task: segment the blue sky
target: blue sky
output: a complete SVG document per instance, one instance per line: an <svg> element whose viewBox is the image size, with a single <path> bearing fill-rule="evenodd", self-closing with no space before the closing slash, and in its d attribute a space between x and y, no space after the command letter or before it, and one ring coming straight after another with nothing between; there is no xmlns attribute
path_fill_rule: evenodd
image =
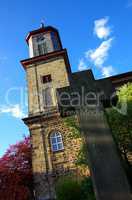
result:
<svg viewBox="0 0 132 200"><path fill-rule="evenodd" d="M24 0L20 1L16 0L6 0L1 2L0 11L0 71L1 69L0 78L0 124L1 128L0 135L0 157L5 151L9 145L21 140L23 136L28 134L28 129L21 120L21 119L27 111L27 107L23 102L27 101L26 94L26 78L25 73L20 63L20 60L28 58L28 48L24 38L29 31L39 28L41 20L44 19L46 25L51 25L57 27L59 30L63 45L68 51L69 57L73 72L74 71L86 69L91 67L93 70L96 78L100 78L106 76L118 73L123 73L132 69L132 29L131 25L132 15L132 0L98 0L50 0Z"/></svg>

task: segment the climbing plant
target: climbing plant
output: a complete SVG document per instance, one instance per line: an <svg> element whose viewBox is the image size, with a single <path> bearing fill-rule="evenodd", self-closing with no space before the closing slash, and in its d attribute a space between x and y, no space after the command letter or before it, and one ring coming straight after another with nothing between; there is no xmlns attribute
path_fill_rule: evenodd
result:
<svg viewBox="0 0 132 200"><path fill-rule="evenodd" d="M85 167L89 166L89 163L87 153L86 145L87 144L83 143L82 144L79 151L75 164L78 166L87 166Z"/></svg>
<svg viewBox="0 0 132 200"><path fill-rule="evenodd" d="M116 108L110 108L106 110L106 113L109 124L112 131L113 136L115 140L115 142L122 158L122 163L123 165L129 180L132 186L132 83L128 83L123 86L117 91L117 95L118 99L117 106Z"/></svg>
<svg viewBox="0 0 132 200"><path fill-rule="evenodd" d="M132 151L132 111L132 83L128 83L121 87L117 92L118 100L117 107L118 109L112 108L106 110L108 121L110 125L112 132L121 154L128 164L129 162L129 161L128 157ZM120 111L119 109L120 108ZM121 112L122 111L124 112Z"/></svg>
<svg viewBox="0 0 132 200"><path fill-rule="evenodd" d="M88 176L87 178L86 176L82 178L81 179L79 183L74 177L67 177L59 180L59 181L57 184L56 190L57 196L57 200L68 200L72 199L85 200L95 200L95 197L92 182L91 177ZM78 121L77 116L69 116L71 117L66 117L63 119L66 126L70 127L71 131L69 135L70 138L73 139L78 139L82 137L82 143L80 147L80 149L75 162L76 166L84 169L88 169L89 164L88 159L86 145L84 141L84 139L81 135L81 133L80 126Z"/></svg>
<svg viewBox="0 0 132 200"><path fill-rule="evenodd" d="M64 124L69 127L71 128L71 134L70 132L69 136L71 139L74 138L80 138L81 137L80 133L80 129L79 124L77 121L77 117L74 115L75 116L71 116L63 118Z"/></svg>
<svg viewBox="0 0 132 200"><path fill-rule="evenodd" d="M69 133L69 137L72 139L76 139L81 137L81 133L80 126L78 121L77 116L74 115L74 116L65 117L63 120L66 126L70 127L71 128L71 132ZM88 166L88 163L86 147L85 143L83 142L82 142L75 164L79 166L83 165ZM82 140L83 141L83 137Z"/></svg>

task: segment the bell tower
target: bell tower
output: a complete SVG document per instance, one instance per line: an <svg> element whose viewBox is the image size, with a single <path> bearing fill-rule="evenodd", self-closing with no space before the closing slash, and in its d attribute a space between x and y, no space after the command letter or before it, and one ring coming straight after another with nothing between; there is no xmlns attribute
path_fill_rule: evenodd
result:
<svg viewBox="0 0 132 200"><path fill-rule="evenodd" d="M58 31L54 28L50 26L44 27L44 24L40 29L33 31L29 33L26 39L29 47L29 54L30 58L22 61L21 62L27 74L28 87L29 105L29 115L33 115L48 111L49 112L54 109L55 110L58 106L56 96L56 89L64 87L69 86L70 82L69 83L71 72L70 66L66 49L63 49Z"/></svg>
<svg viewBox="0 0 132 200"><path fill-rule="evenodd" d="M67 53L67 50L63 48L61 42L59 34L56 28L49 26L43 26L36 30L32 31L27 35L26 39L29 49L29 58L21 61L21 63L24 68L26 72L27 81L28 87L28 117L22 120L29 128L32 144L32 162L34 181L34 189L35 199L40 200L51 200L55 198L54 184L57 176L66 173L70 169L74 170L75 166L74 160L78 150L78 143L74 140L71 145L71 139L67 138L67 134L71 132L70 128L65 126L64 122L61 117L59 111L56 90L69 86L70 86L71 70ZM74 154L73 148L76 152Z"/></svg>

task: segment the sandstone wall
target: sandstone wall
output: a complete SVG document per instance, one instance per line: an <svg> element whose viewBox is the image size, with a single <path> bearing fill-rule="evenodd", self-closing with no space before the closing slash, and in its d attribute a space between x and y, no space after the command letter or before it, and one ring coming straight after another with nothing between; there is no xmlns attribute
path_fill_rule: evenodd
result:
<svg viewBox="0 0 132 200"><path fill-rule="evenodd" d="M43 92L44 89L48 88L52 88L54 93L53 95L54 103L57 107L56 90L57 88L61 88L64 87L69 86L69 79L68 74L66 68L65 62L63 57L59 57L53 60L48 60L47 62L43 62L39 63L36 65L30 65L27 69L27 76L29 100L29 114L33 114L35 113L44 111ZM49 75L50 73L52 80L52 81L48 83L44 84L42 82L42 76Z"/></svg>
<svg viewBox="0 0 132 200"><path fill-rule="evenodd" d="M82 139L80 138L72 139L68 136L72 133L72 128L68 126L64 123L63 119L59 117L56 118L48 119L45 121L40 121L35 124L31 125L30 126L31 135L32 139L32 148L33 150L32 161L34 177L34 183L36 194L36 196L40 198L40 199L51 198L55 197L54 185L56 180L59 176L65 175L71 173L76 173L78 169L78 168L75 164L76 159L78 154L80 150L80 146L82 143ZM55 131L59 131L62 135L64 147L64 150L53 152L51 149L50 138L50 134Z"/></svg>

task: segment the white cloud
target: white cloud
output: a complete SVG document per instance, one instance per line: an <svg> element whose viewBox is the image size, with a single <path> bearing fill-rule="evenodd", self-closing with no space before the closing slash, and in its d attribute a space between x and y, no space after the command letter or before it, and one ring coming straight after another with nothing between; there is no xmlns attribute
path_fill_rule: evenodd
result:
<svg viewBox="0 0 132 200"><path fill-rule="evenodd" d="M100 66L104 63L108 56L108 52L111 47L113 39L114 38L111 38L107 40L102 42L101 45L97 48L93 50L92 48L92 50L88 50L85 54L87 59L94 63L95 66Z"/></svg>
<svg viewBox="0 0 132 200"><path fill-rule="evenodd" d="M102 74L104 77L108 77L114 74L115 72L114 68L112 67L114 66L106 66L108 67L103 67L101 68Z"/></svg>
<svg viewBox="0 0 132 200"><path fill-rule="evenodd" d="M107 17L103 18L100 18L102 19L96 20L94 22L94 34L100 39L106 39L109 35L110 37L111 30L110 26L107 25L109 18Z"/></svg>
<svg viewBox="0 0 132 200"><path fill-rule="evenodd" d="M18 104L14 105L13 105L9 107L3 107L5 106L0 107L0 114L5 113L9 114L13 117L17 118L21 118L25 117L25 115L21 108L20 109L20 105Z"/></svg>
<svg viewBox="0 0 132 200"><path fill-rule="evenodd" d="M84 70L87 69L87 65L91 62L94 66L100 70L103 76L106 77L111 76L115 71L114 67L110 65L108 66L106 66L104 65L106 60L108 59L109 53L110 48L111 50L112 44L114 37L109 37L112 31L110 26L108 24L109 18L107 17L105 17L98 20L94 21L94 33L99 39L103 39L102 43L96 48L95 49L91 49L85 52L85 57L81 57L83 58L79 61L78 69L80 70Z"/></svg>
<svg viewBox="0 0 132 200"><path fill-rule="evenodd" d="M86 62L85 64L83 57L82 60L81 58L79 62L78 69L80 71L88 69L87 68Z"/></svg>
<svg viewBox="0 0 132 200"><path fill-rule="evenodd" d="M104 67L104 64L107 59L109 55L109 51L112 46L112 44L113 38L109 38L108 40L103 41L100 45L100 46L95 49L92 49L86 52L85 55L88 60L88 61L92 62L95 66L96 67L100 70L103 76L106 77L110 76L115 72L114 67L110 66L112 65Z"/></svg>

